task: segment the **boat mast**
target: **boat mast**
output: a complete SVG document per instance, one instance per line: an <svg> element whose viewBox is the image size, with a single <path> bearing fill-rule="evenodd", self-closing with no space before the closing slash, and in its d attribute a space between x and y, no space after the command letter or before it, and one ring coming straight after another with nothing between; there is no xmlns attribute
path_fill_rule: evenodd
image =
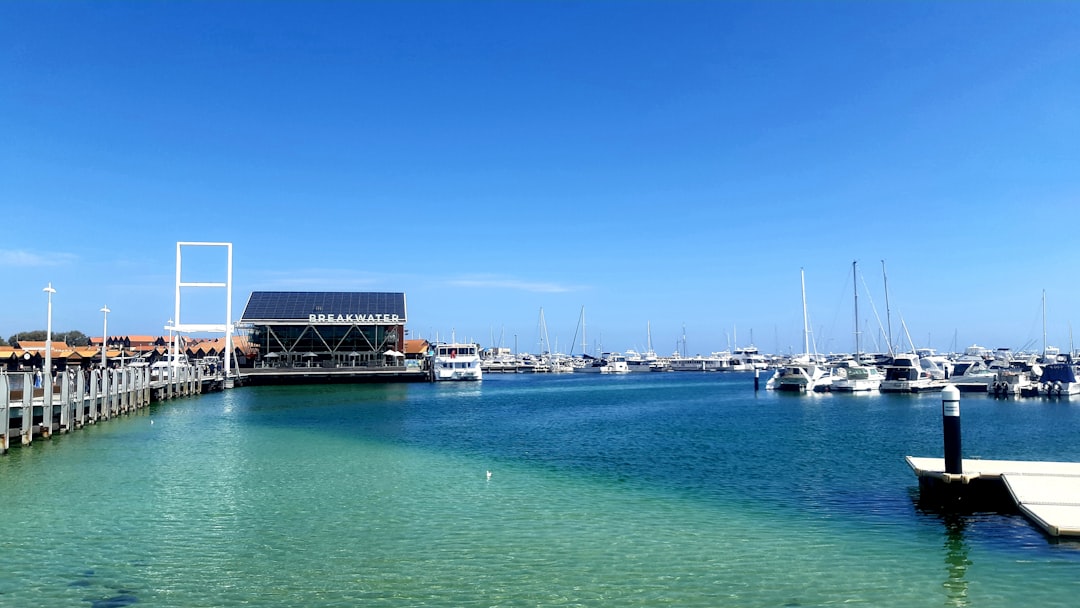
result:
<svg viewBox="0 0 1080 608"><path fill-rule="evenodd" d="M912 340L909 332L905 322L902 316L900 318L903 330L909 342L911 349L912 354L916 354L916 348Z"/></svg>
<svg viewBox="0 0 1080 608"><path fill-rule="evenodd" d="M857 260L853 262L853 287L854 291L855 339L855 354L856 362L859 363L860 347L860 334L858 308L857 272Z"/></svg>
<svg viewBox="0 0 1080 608"><path fill-rule="evenodd" d="M647 349L646 353L648 354L653 352L653 349L651 339L651 321L647 321Z"/></svg>
<svg viewBox="0 0 1080 608"><path fill-rule="evenodd" d="M588 354L585 324L585 308L583 304L580 316L582 332L582 349L583 357Z"/></svg>
<svg viewBox="0 0 1080 608"><path fill-rule="evenodd" d="M889 354L894 355L891 325L891 309L889 303L889 294L887 286L887 276L885 268L885 260L881 260L885 293L887 313L887 317L888 335L887 335Z"/></svg>
<svg viewBox="0 0 1080 608"><path fill-rule="evenodd" d="M546 353L550 354L551 348L543 307L540 307L538 326L540 353L542 355Z"/></svg>
<svg viewBox="0 0 1080 608"><path fill-rule="evenodd" d="M1042 291L1042 356L1044 363L1046 359L1046 307L1045 288Z"/></svg>
<svg viewBox="0 0 1080 608"><path fill-rule="evenodd" d="M804 354L809 355L809 335L808 320L805 291L805 276L804 269L800 267L802 294L802 301L804 324Z"/></svg>

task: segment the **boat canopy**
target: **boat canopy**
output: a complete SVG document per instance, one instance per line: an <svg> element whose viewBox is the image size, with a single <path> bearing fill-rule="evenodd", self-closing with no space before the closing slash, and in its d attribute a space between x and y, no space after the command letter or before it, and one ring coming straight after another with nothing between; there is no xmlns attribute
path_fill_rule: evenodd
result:
<svg viewBox="0 0 1080 608"><path fill-rule="evenodd" d="M1042 375L1039 381L1046 382L1068 382L1073 383L1077 382L1073 368L1069 364L1063 363L1052 363L1044 366Z"/></svg>

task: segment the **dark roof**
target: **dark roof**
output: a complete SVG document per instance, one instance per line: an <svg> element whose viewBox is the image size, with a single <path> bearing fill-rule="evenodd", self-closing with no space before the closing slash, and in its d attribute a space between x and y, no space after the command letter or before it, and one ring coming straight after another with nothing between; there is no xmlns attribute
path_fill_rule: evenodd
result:
<svg viewBox="0 0 1080 608"><path fill-rule="evenodd" d="M389 323L391 318L396 315L395 323L405 324L406 320L405 294L390 292L302 292L256 291L251 293L240 322L285 322L310 323L310 315L325 315L328 322L354 321L359 324ZM376 315L380 317L376 320L370 318Z"/></svg>

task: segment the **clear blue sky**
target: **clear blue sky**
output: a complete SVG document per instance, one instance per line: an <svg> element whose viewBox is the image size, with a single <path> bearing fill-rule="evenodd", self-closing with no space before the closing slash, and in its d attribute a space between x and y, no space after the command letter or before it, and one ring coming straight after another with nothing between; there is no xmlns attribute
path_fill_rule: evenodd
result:
<svg viewBox="0 0 1080 608"><path fill-rule="evenodd" d="M670 353L685 329L688 351L705 353L752 340L765 352L803 350L799 268L805 268L808 309L819 352L853 349L851 262L857 259L870 291L859 298L870 348L877 325L868 298L885 318L881 260L886 260L895 336L903 318L917 346L1042 346L1041 296L1046 289L1049 342L1067 348L1072 323L1080 330L1080 288L1076 220L1080 203L1080 2L24 2L0 2L0 273L0 336L46 326L46 283L55 286L53 328L101 334L101 305L110 305L109 334L157 334L172 315L176 241L229 241L235 245L235 321L252 290L405 291L412 336L467 338L535 351L541 306L551 339L567 352L583 306L590 347L643 349L649 322L656 351ZM185 321L221 322L224 306L203 290L184 310Z"/></svg>

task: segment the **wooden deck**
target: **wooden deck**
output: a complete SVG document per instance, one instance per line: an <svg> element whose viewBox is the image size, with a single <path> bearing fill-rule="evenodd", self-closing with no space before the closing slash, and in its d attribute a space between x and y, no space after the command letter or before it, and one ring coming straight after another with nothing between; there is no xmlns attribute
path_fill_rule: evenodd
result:
<svg viewBox="0 0 1080 608"><path fill-rule="evenodd" d="M1004 485L1019 510L1051 536L1080 536L1080 463L965 459L962 463L963 473L958 475L946 473L944 458L928 458L907 456L906 461L920 480L927 478L939 480L947 484L956 483L966 485L976 481L995 481Z"/></svg>

